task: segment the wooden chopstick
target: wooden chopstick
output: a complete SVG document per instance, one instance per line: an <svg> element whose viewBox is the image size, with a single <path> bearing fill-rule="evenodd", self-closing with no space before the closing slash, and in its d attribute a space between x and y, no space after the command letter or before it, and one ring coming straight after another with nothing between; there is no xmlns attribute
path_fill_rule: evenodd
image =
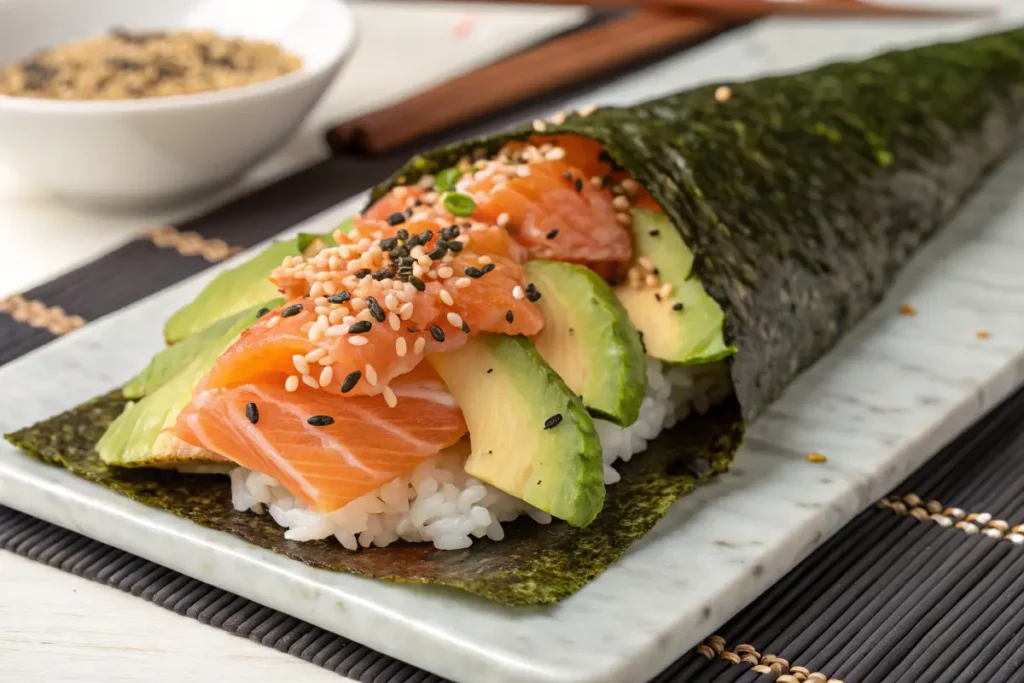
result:
<svg viewBox="0 0 1024 683"><path fill-rule="evenodd" d="M808 0L804 1L782 0L491 0L501 3L541 4L552 5L584 5L595 8L633 8L642 7L666 12L670 11L727 17L733 19L747 19L769 15L836 17L894 18L958 18L990 16L998 12L996 7L953 7L900 4L877 4L863 1L837 0ZM447 0L451 2L476 2L480 0Z"/></svg>
<svg viewBox="0 0 1024 683"><path fill-rule="evenodd" d="M729 26L724 21L700 15L667 14L642 11L567 35L443 83L391 106L364 115L339 125L328 133L327 141L335 153L378 154L395 149L458 124L521 102L527 99L610 72L627 64L679 45L710 35Z"/></svg>

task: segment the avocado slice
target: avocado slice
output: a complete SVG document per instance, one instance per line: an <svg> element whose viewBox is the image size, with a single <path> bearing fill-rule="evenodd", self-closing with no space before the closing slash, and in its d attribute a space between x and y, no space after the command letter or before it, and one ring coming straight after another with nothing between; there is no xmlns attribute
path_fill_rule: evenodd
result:
<svg viewBox="0 0 1024 683"><path fill-rule="evenodd" d="M602 509L605 495L601 445L592 419L577 396L544 360L527 338L507 335L480 334L455 351L430 355L427 359L445 382L463 412L469 429L472 451L465 466L467 473L575 526L588 526Z"/></svg>
<svg viewBox="0 0 1024 683"><path fill-rule="evenodd" d="M543 295L536 303L546 320L543 330L532 339L537 351L574 393L581 395L584 404L591 414L624 427L636 422L647 385L645 356L637 332L611 287L591 269L570 263L537 260L526 263L527 276Z"/></svg>
<svg viewBox="0 0 1024 683"><path fill-rule="evenodd" d="M178 363L182 358L150 363L151 377L163 376L158 388L140 381L139 385L148 387L147 395L137 402L129 403L125 410L110 426L96 445L96 451L106 464L124 467L167 467L189 462L217 460L220 456L187 444L164 430L172 425L180 412L188 402L196 385L207 373L224 350L236 340L243 330L255 322L258 310L264 307L273 307L282 303L279 299L261 304L233 317L233 323L221 329L214 327L198 334L203 343L191 338L182 343L183 348L186 344L193 350L192 356L172 375L167 375L172 362Z"/></svg>
<svg viewBox="0 0 1024 683"><path fill-rule="evenodd" d="M180 342L158 353L151 361L146 368L122 387L122 393L125 398L135 400L154 392L173 378L201 352L235 327L241 319L250 321L254 314L251 308L215 321L204 329L189 336ZM272 309L285 303L283 299L276 299L266 303L262 308Z"/></svg>
<svg viewBox="0 0 1024 683"><path fill-rule="evenodd" d="M209 326L217 320L244 310L258 303L277 296L279 292L268 280L271 272L278 267L286 256L303 255L310 256L329 246L338 246L330 234L300 233L297 237L284 241L276 242L255 257L235 268L222 272L205 287L195 300L175 313L165 324L164 337L169 344L175 344ZM347 232L352 229L354 223L351 217L339 225L338 229Z"/></svg>
<svg viewBox="0 0 1024 683"><path fill-rule="evenodd" d="M736 352L736 348L725 343L723 332L724 314L720 306L705 290L703 285L693 272L694 256L668 217L661 213L644 209L634 209L632 229L634 239L635 265L648 262L655 268L658 286L636 285L627 282L616 287L615 292L636 329L640 331L647 355L666 362L682 364L703 364L723 359ZM658 291L666 284L671 285L671 293L662 297Z"/></svg>

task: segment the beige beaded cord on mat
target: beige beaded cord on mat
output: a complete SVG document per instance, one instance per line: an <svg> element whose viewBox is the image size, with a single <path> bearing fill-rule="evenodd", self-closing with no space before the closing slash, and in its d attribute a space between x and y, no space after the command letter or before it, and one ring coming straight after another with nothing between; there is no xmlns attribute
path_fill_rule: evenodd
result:
<svg viewBox="0 0 1024 683"><path fill-rule="evenodd" d="M274 43L237 38L226 38L206 30L135 33L117 29L103 36L51 47L5 68L0 74L0 95L67 100L112 100L150 98L218 91L270 80L299 69L302 64L301 58L285 51Z"/></svg>

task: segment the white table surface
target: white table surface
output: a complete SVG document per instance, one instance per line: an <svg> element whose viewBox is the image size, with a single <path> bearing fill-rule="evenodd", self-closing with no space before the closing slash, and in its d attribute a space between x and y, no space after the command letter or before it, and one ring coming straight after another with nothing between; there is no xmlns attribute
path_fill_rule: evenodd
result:
<svg viewBox="0 0 1024 683"><path fill-rule="evenodd" d="M139 599L7 553L0 553L0 680L82 683L227 681L340 681L340 677L271 649L155 607ZM481 60L578 20L577 10L511 7L503 9L463 6L453 9L419 3L375 5L370 1L356 8L363 35L357 55L300 134L287 148L252 173L235 193L311 163L324 153L318 137L326 122L377 106ZM964 32L964 24L796 21L771 20L703 46L685 59L654 70L616 90L619 98L665 92L719 76L744 77L763 71L790 70L835 56L854 56L875 51L880 43L922 42ZM21 184L16 176L0 166L0 295L21 291L117 246L145 227L189 215L224 197L156 214L98 215L59 205L37 189ZM979 0L978 4L1002 5L1002 25L1024 24L1024 3L1019 0ZM453 26L470 19L474 29L467 38L456 38ZM948 0L949 4L969 4L969 0Z"/></svg>

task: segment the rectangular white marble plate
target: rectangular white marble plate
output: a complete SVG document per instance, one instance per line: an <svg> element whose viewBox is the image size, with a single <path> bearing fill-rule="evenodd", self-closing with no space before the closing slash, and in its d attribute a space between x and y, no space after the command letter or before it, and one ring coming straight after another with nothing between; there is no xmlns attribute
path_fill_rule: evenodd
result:
<svg viewBox="0 0 1024 683"><path fill-rule="evenodd" d="M917 257L882 307L821 362L804 374L752 429L732 471L677 504L655 530L608 571L566 602L548 608L506 609L454 591L396 585L317 570L145 506L22 456L8 445L0 443L0 502L92 537L285 612L451 679L476 683L589 683L646 681L757 596L845 522L884 493L1020 384L1024 362L1024 235L1023 154L1018 154L996 173L951 225ZM167 316L199 291L216 269L158 294L0 368L0 431L9 431L50 416L117 385L145 363L161 345L160 329ZM643 92L617 90L624 100L667 89L665 75L673 76L672 89L719 72L741 73L751 68L744 58L748 43L717 44L640 76ZM310 231L329 229L360 203L360 197L295 228ZM768 27L752 37L778 47L789 39ZM903 301L914 302L918 316L900 316L895 312ZM812 464L804 457L809 450L827 454L828 463ZM617 100L615 91L603 91L595 99ZM976 330L990 331L990 339L977 339ZM847 42L833 49L860 51Z"/></svg>

